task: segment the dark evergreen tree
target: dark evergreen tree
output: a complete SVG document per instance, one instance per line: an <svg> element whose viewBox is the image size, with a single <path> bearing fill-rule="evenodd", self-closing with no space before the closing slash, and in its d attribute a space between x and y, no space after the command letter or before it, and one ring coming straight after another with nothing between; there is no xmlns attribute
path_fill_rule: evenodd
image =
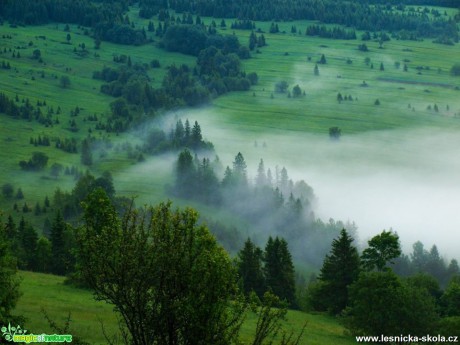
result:
<svg viewBox="0 0 460 345"><path fill-rule="evenodd" d="M286 241L277 237L274 239L270 236L265 247L264 258L264 270L267 288L272 290L271 291L276 295L282 299L287 301L292 307L296 307L295 290L295 272L288 246Z"/></svg>
<svg viewBox="0 0 460 345"><path fill-rule="evenodd" d="M247 166L243 156L240 152L236 155L233 165L232 175L236 183L242 185L246 185L247 183L247 174L246 170Z"/></svg>
<svg viewBox="0 0 460 345"><path fill-rule="evenodd" d="M250 292L254 291L260 299L262 297L266 290L263 268L263 251L258 247L248 238L243 247L238 254L238 270L242 283L245 294L249 295Z"/></svg>
<svg viewBox="0 0 460 345"><path fill-rule="evenodd" d="M358 252L356 248L353 244L354 239L350 236L346 230L342 229L339 238L333 240L330 254L326 255L318 278L319 282L317 286L313 289L314 293L311 297L313 306L320 310L328 310L334 314L340 313L347 306L349 301L348 292L348 287L357 280L360 270L360 260Z"/></svg>
<svg viewBox="0 0 460 345"><path fill-rule="evenodd" d="M327 63L326 58L324 54L323 53L318 63L322 64L326 64Z"/></svg>
<svg viewBox="0 0 460 345"><path fill-rule="evenodd" d="M81 160L82 164L83 164L87 166L91 166L93 163L92 152L91 148L91 144L90 139L87 138L82 141Z"/></svg>
<svg viewBox="0 0 460 345"><path fill-rule="evenodd" d="M191 143L192 147L196 149L199 148L202 142L202 139L201 128L197 121L196 120L192 129L191 136Z"/></svg>
<svg viewBox="0 0 460 345"><path fill-rule="evenodd" d="M196 179L196 168L193 161L193 158L189 150L185 149L179 155L178 160L176 166L176 181L175 185L176 189L176 192L183 196L187 197L191 197L195 191Z"/></svg>
<svg viewBox="0 0 460 345"><path fill-rule="evenodd" d="M261 159L259 163L258 170L257 169L256 186L259 186L257 187L265 186L267 183L267 177L265 171L263 159Z"/></svg>
<svg viewBox="0 0 460 345"><path fill-rule="evenodd" d="M60 211L58 210L55 218L52 224L50 237L51 245L52 261L52 265L51 269L52 273L59 275L64 275L67 271L65 234L67 226L62 216Z"/></svg>

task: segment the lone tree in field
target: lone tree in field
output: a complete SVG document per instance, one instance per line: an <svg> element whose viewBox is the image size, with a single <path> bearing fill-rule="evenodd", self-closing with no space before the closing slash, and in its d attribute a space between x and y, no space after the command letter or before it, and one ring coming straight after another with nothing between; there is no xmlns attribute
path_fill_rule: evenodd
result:
<svg viewBox="0 0 460 345"><path fill-rule="evenodd" d="M452 66L451 71L450 71L452 76L460 76L460 63L457 63Z"/></svg>
<svg viewBox="0 0 460 345"><path fill-rule="evenodd" d="M198 225L198 215L193 209L173 210L170 203L162 204L139 211L129 209L121 219L103 189L96 189L85 201L84 226L77 231L78 256L82 277L94 291L97 299L106 301L114 305L121 318L124 329L128 336L127 343L137 345L170 344L225 345L232 344L236 339L245 307L239 301L236 279L236 270L229 257L204 225Z"/></svg>
<svg viewBox="0 0 460 345"><path fill-rule="evenodd" d="M14 188L12 184L10 183L6 183L2 185L2 193L4 197L8 199L12 197L14 193Z"/></svg>
<svg viewBox="0 0 460 345"><path fill-rule="evenodd" d="M314 70L314 74L315 76L319 76L319 69L317 64L315 64Z"/></svg>
<svg viewBox="0 0 460 345"><path fill-rule="evenodd" d="M336 140L340 139L341 135L341 129L338 127L330 127L329 130L329 137L332 139Z"/></svg>
<svg viewBox="0 0 460 345"><path fill-rule="evenodd" d="M71 82L69 77L67 76L61 76L60 80L60 84L61 88L64 88L65 89L70 87Z"/></svg>
<svg viewBox="0 0 460 345"><path fill-rule="evenodd" d="M323 53L318 63L322 64L326 64L327 63L326 58L324 54Z"/></svg>

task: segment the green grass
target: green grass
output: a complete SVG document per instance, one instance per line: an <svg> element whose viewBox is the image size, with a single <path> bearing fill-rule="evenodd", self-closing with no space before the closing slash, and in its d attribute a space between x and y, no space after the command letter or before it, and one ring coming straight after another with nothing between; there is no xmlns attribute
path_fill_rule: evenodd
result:
<svg viewBox="0 0 460 345"><path fill-rule="evenodd" d="M257 22L256 26L264 32L268 46L260 49L260 54L252 52L252 58L243 62L244 69L248 72L256 71L260 82L248 92L236 92L217 98L205 109L196 109L183 112L184 116L200 120L204 135L215 143L225 165L229 164L238 150L248 151L248 143L253 143L256 138L276 134L282 137L312 133L327 137L328 129L333 126L339 126L345 136L374 131L423 127L459 129L460 119L455 115L460 113L459 91L460 79L450 76L449 71L460 51L459 46L446 46L432 43L428 40L421 42L391 40L381 50L375 41L366 42L370 50L366 53L356 50L360 40L346 41L308 37L303 34L307 26L314 22L304 21L278 23L282 33L268 34L270 23ZM29 138L47 134L52 138L73 137L80 141L91 129L94 136L111 140L114 144L139 140L128 134L117 136L94 130L94 124L83 119L95 113L101 118L107 116L112 98L99 92L101 82L92 78L92 72L107 66L116 67L112 56L124 54L131 56L133 62L148 63L153 59L160 60L161 68L149 70L153 85L159 86L169 64L193 64L196 58L182 54L166 52L157 47L158 38L148 32L154 42L139 47L125 46L102 42L100 50L95 50L93 39L83 34L85 29L70 25L71 42L67 45L64 24L51 25L11 28L4 25L1 33L12 35L12 39L0 38L0 60L11 63L12 70L0 70L0 89L12 97L29 98L33 104L44 100L55 109L61 107L60 124L47 128L36 123L16 120L1 115L0 138L3 149L0 153L0 184L7 182L23 189L26 199L17 203L21 208L25 200L30 207L43 200L45 195L51 197L57 187L69 190L75 181L70 177L49 178L49 168L39 173L22 172L18 164L19 160L28 159L33 151L43 151L50 156L48 167L57 162L67 166L80 166L80 155L65 153L53 147L35 147L29 144ZM139 204L157 202L166 198L164 185L174 183L171 177L172 159L148 158L146 163L137 164L124 153L120 154L112 150L104 159L95 154L95 164L89 170L96 174L109 170L113 174L119 195L136 196ZM288 82L290 91L297 83L307 95L297 99L274 93L274 84L282 79ZM228 29L218 31L224 34L235 33L244 45L248 43L249 31L229 29L232 20L226 19ZM82 113L75 119L80 130L76 133L69 131L70 111L76 106L82 107ZM128 16L139 27L147 27L148 20L138 18L138 7L133 7ZM315 77L312 70L322 54L326 54L327 65L319 65L320 75ZM10 214L14 201L0 197L0 208ZM59 87L59 77L66 74L72 80L69 89ZM33 49L41 49L44 64L31 59ZM344 95L350 95L358 100L338 103L336 97L338 92ZM89 52L85 58L73 53L83 42ZM46 216L32 217L34 224L41 227ZM429 111L426 106L438 104L439 112ZM301 34L290 34L291 25L296 25ZM21 58L13 58L9 48L21 53ZM363 61L367 56L375 66L373 70ZM408 61L409 72L402 71L404 60ZM422 74L417 74L416 66L423 66ZM385 71L379 71L380 62L384 63ZM208 25L213 18L202 18ZM380 100L381 106L373 105L376 99ZM215 135L214 128L220 129L219 135ZM233 133L237 133L239 140L234 140ZM395 66L395 61L401 64L399 70ZM365 80L369 87L360 86ZM346 59L351 59L353 64L347 64ZM363 32L357 32L358 39Z"/></svg>
<svg viewBox="0 0 460 345"><path fill-rule="evenodd" d="M22 295L16 309L17 314L25 316L27 320L25 324L21 326L31 333L55 333L50 328L41 311L42 308L58 325L62 325L71 311L71 330L74 336L78 336L94 345L106 343L101 328L100 320L103 320L106 331L109 335L116 333L117 327L116 318L111 306L103 302L98 302L93 299L91 292L63 284L64 278L52 275L27 272L19 272L22 279L21 287ZM287 320L283 327L288 332L292 331L297 334L306 322L308 324L301 345L316 345L333 344L342 345L355 343L352 338L344 335L344 329L334 318L320 314L310 314L297 311L288 311ZM249 312L241 330L241 340L249 343L254 333L256 322L256 316Z"/></svg>

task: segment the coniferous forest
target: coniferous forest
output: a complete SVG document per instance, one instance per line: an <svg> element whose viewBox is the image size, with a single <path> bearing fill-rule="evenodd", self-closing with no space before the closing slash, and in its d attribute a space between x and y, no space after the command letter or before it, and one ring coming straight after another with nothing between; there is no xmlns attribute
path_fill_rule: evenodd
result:
<svg viewBox="0 0 460 345"><path fill-rule="evenodd" d="M182 345L277 345L377 343L455 343L460 337L460 282L458 222L458 151L460 70L459 57L460 4L455 0L288 0L248 1L158 0L0 0L0 186L0 343L19 342L27 335L42 334L72 335L73 344Z"/></svg>

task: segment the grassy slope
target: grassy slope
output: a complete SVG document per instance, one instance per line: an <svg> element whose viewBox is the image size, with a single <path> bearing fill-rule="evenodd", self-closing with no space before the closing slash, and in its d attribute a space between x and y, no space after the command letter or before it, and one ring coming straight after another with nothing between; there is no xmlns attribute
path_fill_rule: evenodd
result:
<svg viewBox="0 0 460 345"><path fill-rule="evenodd" d="M29 330L29 332L42 333L51 332L46 320L41 315L41 308L45 309L49 316L59 324L63 324L70 310L72 317L71 328L74 334L95 345L105 343L99 320L103 320L105 328L108 334L114 334L117 328L116 319L111 306L103 302L94 301L91 292L63 285L63 278L51 275L27 272L21 272L22 282L21 287L23 294L16 309L17 313L25 316L28 320L23 327ZM343 335L344 330L335 319L325 315L316 315L295 311L289 311L285 330L298 332L307 321L307 328L301 344L320 345L332 343L339 345L354 344L354 339ZM243 325L241 335L242 341L249 341L254 331L256 320L255 316L250 314Z"/></svg>
<svg viewBox="0 0 460 345"><path fill-rule="evenodd" d="M280 133L302 132L327 133L330 126L339 126L345 135L373 130L427 126L458 128L460 121L453 117L460 109L457 99L460 91L454 89L460 82L449 75L449 70L459 53L459 46L446 46L425 42L392 41L385 44L384 49L378 49L378 42L367 42L371 52L365 53L356 50L360 41L329 40L287 33L268 34L269 23L256 23L265 33L268 46L261 49L262 54L253 54L253 58L244 62L244 69L258 72L260 83L249 92L235 92L214 100L209 113L222 129L235 130L249 138L255 133ZM18 161L29 157L32 152L38 150L46 152L50 157L49 166L55 162L67 165L79 165L80 155L67 154L54 148L36 148L29 144L29 138L45 134L53 136L83 138L94 124L83 121L84 117L94 113L101 117L108 113L112 98L98 92L101 83L92 79L92 72L106 66L117 66L112 60L113 54L128 54L134 62L147 63L155 58L160 60L162 68L148 71L156 86L160 83L168 64L193 63L194 57L164 52L153 44L136 47L122 46L103 42L100 50L93 49L93 39L83 35L83 30L71 25L71 45L65 44L64 24L46 26L19 28L1 27L3 33L12 35L13 39L0 38L0 60L11 62L12 70L0 70L0 89L11 96L28 97L33 102L46 99L48 106L61 106L63 113L59 116L62 125L46 128L33 122L15 121L7 117L1 116L0 138L5 148L0 154L4 169L0 169L0 182L9 181L24 190L29 206L42 201L46 193L51 196L57 185L67 189L73 182L71 178L47 179L48 171L38 174L24 173L19 170ZM114 174L119 192L126 195L139 195L143 203L164 199L164 182L171 182L169 171L170 163L164 164L154 159L148 164L130 169L133 163L123 154L102 159L91 169L97 173L108 169ZM291 88L298 83L307 96L297 99L288 99L285 95L275 94L271 100L275 82L286 79ZM83 109L82 114L76 118L80 130L76 134L68 131L69 112L77 105ZM309 22L279 23L281 31L289 32L293 24L303 33ZM320 65L320 76L313 76L314 63L324 53L328 61L327 65ZM92 131L96 137L107 137L116 143L132 139L126 136L117 137ZM338 92L358 98L358 101L337 103L336 96ZM70 89L59 88L60 75L68 75L72 83ZM83 58L72 51L84 42L90 54ZM33 49L40 49L46 65L30 59ZM148 21L137 18L137 8L129 14L138 27L147 25ZM410 60L408 73L394 67L394 62L398 61L402 64L404 59ZM21 59L12 58L10 52L3 53L4 49L20 47ZM243 45L248 41L249 31L235 30ZM417 84L408 84L403 81L448 84L451 88ZM426 111L426 106L437 103L441 112ZM429 66L430 70L423 70L421 76L416 73L415 66ZM10 210L13 202L0 200L3 209ZM373 70L363 62L368 56L374 64ZM380 62L385 64L385 72L379 71ZM398 83L380 80L383 78L402 81ZM37 226L42 224L44 216L37 218ZM359 85L365 80L370 87L364 88ZM373 104L377 97L382 104L378 107ZM147 180L148 184L138 187L141 180ZM226 28L223 33L229 34L234 31ZM345 63L348 58L352 60L352 64ZM46 40L40 39L39 35L46 36ZM43 70L46 78L40 77ZM212 19L204 18L208 24ZM409 103L416 111L407 107ZM232 20L226 20L229 27Z"/></svg>

